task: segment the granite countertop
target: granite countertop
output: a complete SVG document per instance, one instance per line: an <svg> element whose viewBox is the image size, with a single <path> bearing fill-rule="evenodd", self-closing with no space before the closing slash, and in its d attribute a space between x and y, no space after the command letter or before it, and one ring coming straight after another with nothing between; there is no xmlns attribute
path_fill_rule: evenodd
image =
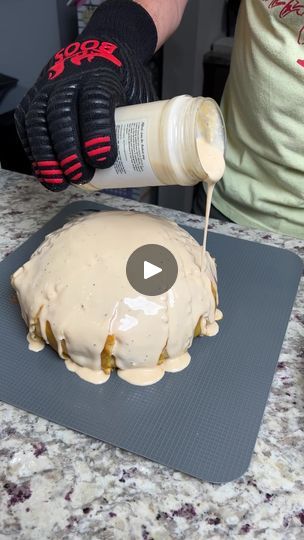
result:
<svg viewBox="0 0 304 540"><path fill-rule="evenodd" d="M1 423L0 428L0 539L60 539L145 540L231 538L243 537L275 540L304 539L304 338L304 285L302 280L291 317L261 428L249 470L241 479L222 485L213 485L190 477L54 424L0 402ZM91 195L72 188L59 195L41 189L33 178L0 170L0 259L4 258L69 202L84 199L94 200L116 208L146 210L194 227L201 227L202 219L196 216L143 204L98 193ZM238 226L211 220L211 228L217 232L288 249L304 258L304 242L268 233L244 229Z"/></svg>

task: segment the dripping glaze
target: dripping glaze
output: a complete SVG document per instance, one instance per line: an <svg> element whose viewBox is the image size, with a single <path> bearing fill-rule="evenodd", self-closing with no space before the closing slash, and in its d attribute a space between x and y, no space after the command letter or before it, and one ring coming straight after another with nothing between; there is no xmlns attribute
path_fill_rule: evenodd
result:
<svg viewBox="0 0 304 540"><path fill-rule="evenodd" d="M29 328L28 338L31 348L39 349L46 343L50 343L65 361L68 369L87 381L99 384L107 381L110 375L101 369L101 353L110 343L109 358L114 357L119 377L133 384L147 385L161 379L166 371L175 372L185 368L191 359L186 350L191 346L196 326L200 335L214 335L218 329L216 321L220 319L217 307L217 280L215 263L207 251L201 258L201 247L193 237L175 223L151 215L132 212L109 211L92 214L78 219L49 235L28 261L12 275L12 284L17 292L23 317ZM162 245L171 251L177 261L179 270L176 282L168 292L157 297L146 297L136 292L128 282L125 270L128 258L134 250L146 243ZM37 324L41 332L37 336Z"/></svg>

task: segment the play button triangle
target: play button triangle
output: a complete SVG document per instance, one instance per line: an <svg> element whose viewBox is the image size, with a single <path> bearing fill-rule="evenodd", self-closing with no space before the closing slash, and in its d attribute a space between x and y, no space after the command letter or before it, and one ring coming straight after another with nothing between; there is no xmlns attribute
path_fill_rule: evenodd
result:
<svg viewBox="0 0 304 540"><path fill-rule="evenodd" d="M144 278L145 280L150 278L162 272L163 271L162 268L159 267L145 260L144 263Z"/></svg>
<svg viewBox="0 0 304 540"><path fill-rule="evenodd" d="M142 295L151 296L158 296L167 292L174 284L177 278L178 272L178 267L176 259L170 251L163 246L156 244L146 244L136 249L129 257L126 267L126 273L128 281L133 289Z"/></svg>

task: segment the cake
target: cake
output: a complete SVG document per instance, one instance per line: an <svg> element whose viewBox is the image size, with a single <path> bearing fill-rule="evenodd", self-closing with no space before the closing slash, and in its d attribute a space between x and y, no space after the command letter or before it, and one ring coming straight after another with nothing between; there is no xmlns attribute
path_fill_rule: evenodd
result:
<svg viewBox="0 0 304 540"><path fill-rule="evenodd" d="M28 328L28 339L30 350L40 351L47 343L64 359L69 370L73 371L86 380L95 383L105 382L113 370L117 370L118 375L128 382L142 385L151 384L161 379L166 371L178 371L189 365L190 357L188 352L194 337L215 335L218 330L217 320L221 319L221 313L217 308L218 300L216 267L214 259L200 246L192 236L174 222L147 214L133 212L109 211L93 213L73 220L60 229L48 235L29 260L12 275L11 282L17 294L23 318ZM169 291L158 296L145 296L138 293L129 283L126 273L126 265L130 256L136 249L145 244L157 244L165 247L174 255L178 265L178 277Z"/></svg>

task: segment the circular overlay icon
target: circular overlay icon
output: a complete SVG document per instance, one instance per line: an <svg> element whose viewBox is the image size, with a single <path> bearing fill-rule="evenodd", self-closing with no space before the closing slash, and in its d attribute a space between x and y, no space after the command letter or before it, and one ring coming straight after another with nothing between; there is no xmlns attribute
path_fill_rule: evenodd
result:
<svg viewBox="0 0 304 540"><path fill-rule="evenodd" d="M157 244L148 244L142 246L134 251L129 258L127 263L126 270L127 277L129 282L134 289L141 294L149 296L155 296L160 295L168 291L175 283L178 273L178 267L176 259L169 250L162 246Z"/></svg>

